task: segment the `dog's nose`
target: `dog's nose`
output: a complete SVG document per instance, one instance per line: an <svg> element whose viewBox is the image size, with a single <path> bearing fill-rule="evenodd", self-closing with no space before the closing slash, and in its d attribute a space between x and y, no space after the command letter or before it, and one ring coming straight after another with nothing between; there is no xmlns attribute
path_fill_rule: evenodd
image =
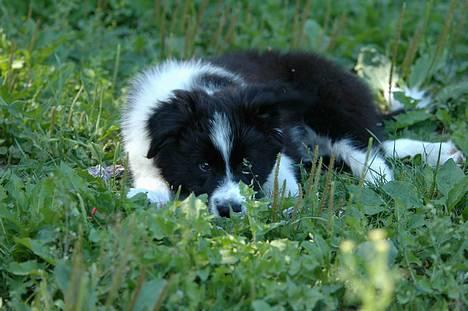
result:
<svg viewBox="0 0 468 311"><path fill-rule="evenodd" d="M238 203L230 203L226 204L221 204L216 207L220 216L230 218L230 210L231 210L236 213L240 213L242 210L242 205Z"/></svg>

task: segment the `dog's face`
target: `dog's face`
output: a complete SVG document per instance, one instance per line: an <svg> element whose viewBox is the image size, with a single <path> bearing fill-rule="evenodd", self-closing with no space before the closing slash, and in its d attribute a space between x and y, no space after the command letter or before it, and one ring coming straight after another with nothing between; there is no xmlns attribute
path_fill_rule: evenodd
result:
<svg viewBox="0 0 468 311"><path fill-rule="evenodd" d="M161 171L164 178L174 187L181 187L183 193L208 194L210 211L216 215L229 217L230 212L244 212L245 198L240 194L239 183L252 184L255 189L259 190L273 170L277 154L283 149L281 126L282 114L280 110L296 101L284 90L274 90L263 87L250 87L243 89L228 90L210 95L203 91L176 91L171 99L159 106L148 122L147 126L151 139L151 143L147 158L154 158L155 164Z"/></svg>

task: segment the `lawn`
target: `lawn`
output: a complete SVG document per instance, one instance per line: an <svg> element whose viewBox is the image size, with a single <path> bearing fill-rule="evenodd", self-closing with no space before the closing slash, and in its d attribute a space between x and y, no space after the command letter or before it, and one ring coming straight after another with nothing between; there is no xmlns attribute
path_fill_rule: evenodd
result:
<svg viewBox="0 0 468 311"><path fill-rule="evenodd" d="M119 116L128 88L128 80L146 66L168 59L207 56L245 48L317 51L364 78L373 89L378 106L389 111L388 91L393 87L394 96L407 110L385 124L390 137L408 137L436 141L453 140L466 156L468 152L468 37L467 28L468 2L455 0L395 1L270 0L266 1L62 0L4 0L0 2L0 308L16 310L187 310L293 310L384 310L464 310L468 302L468 224L468 170L450 161L433 169L422 162L420 157L391 162L397 180L373 187L317 158L312 168L303 171L301 198L293 199L276 192L273 199L248 200L246 217L215 219L206 211L206 196L175 200L160 210L140 195L128 200L125 195L132 182L127 170L120 176L104 179L90 175L87 168L97 165L127 165L120 138ZM426 99L402 90L426 90ZM253 191L245 186L244 192L252 197ZM429 104L421 109L424 100L429 99ZM282 213L288 207L293 213Z"/></svg>

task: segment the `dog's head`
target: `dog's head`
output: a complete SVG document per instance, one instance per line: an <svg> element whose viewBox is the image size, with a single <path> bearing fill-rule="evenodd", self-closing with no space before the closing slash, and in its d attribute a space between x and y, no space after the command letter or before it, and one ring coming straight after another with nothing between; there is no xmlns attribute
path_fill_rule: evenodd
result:
<svg viewBox="0 0 468 311"><path fill-rule="evenodd" d="M181 188L184 193L208 194L210 211L216 215L228 217L231 212L243 212L245 199L240 193L239 182L253 185L258 191L273 170L277 154L282 151L284 138L282 127L285 117L297 111L302 105L300 95L281 87L277 88L257 86L238 89L228 89L211 95L201 90L185 91L175 91L172 97L157 108L148 121L147 128L151 138L151 142L147 157L152 158L160 169L163 176L172 186Z"/></svg>

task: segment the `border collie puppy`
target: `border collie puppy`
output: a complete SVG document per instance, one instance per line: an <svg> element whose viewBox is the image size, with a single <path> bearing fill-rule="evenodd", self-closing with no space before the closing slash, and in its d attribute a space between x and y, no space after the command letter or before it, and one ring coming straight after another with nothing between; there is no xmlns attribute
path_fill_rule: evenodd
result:
<svg viewBox="0 0 468 311"><path fill-rule="evenodd" d="M401 158L421 154L428 164L436 165L440 153L441 164L451 158L460 163L465 159L451 142L433 143L404 139L385 141L382 125L382 118L375 106L369 90L358 78L317 55L307 53L251 52L230 54L210 60L166 61L141 73L132 82L127 106L123 113L122 133L134 184L128 195L145 192L150 201L162 204L171 199L171 189L181 188L184 193L209 194L209 209L214 215L228 217L232 212L243 213L245 200L239 189L239 182L250 184L267 195L272 193L276 167L278 166L278 185L285 185L287 194L294 196L298 194L298 162L310 160L310 150L318 144L321 156L333 155L348 166L353 174L372 184L393 180L392 171L384 160L384 155ZM377 142L368 155L367 147L370 136Z"/></svg>

